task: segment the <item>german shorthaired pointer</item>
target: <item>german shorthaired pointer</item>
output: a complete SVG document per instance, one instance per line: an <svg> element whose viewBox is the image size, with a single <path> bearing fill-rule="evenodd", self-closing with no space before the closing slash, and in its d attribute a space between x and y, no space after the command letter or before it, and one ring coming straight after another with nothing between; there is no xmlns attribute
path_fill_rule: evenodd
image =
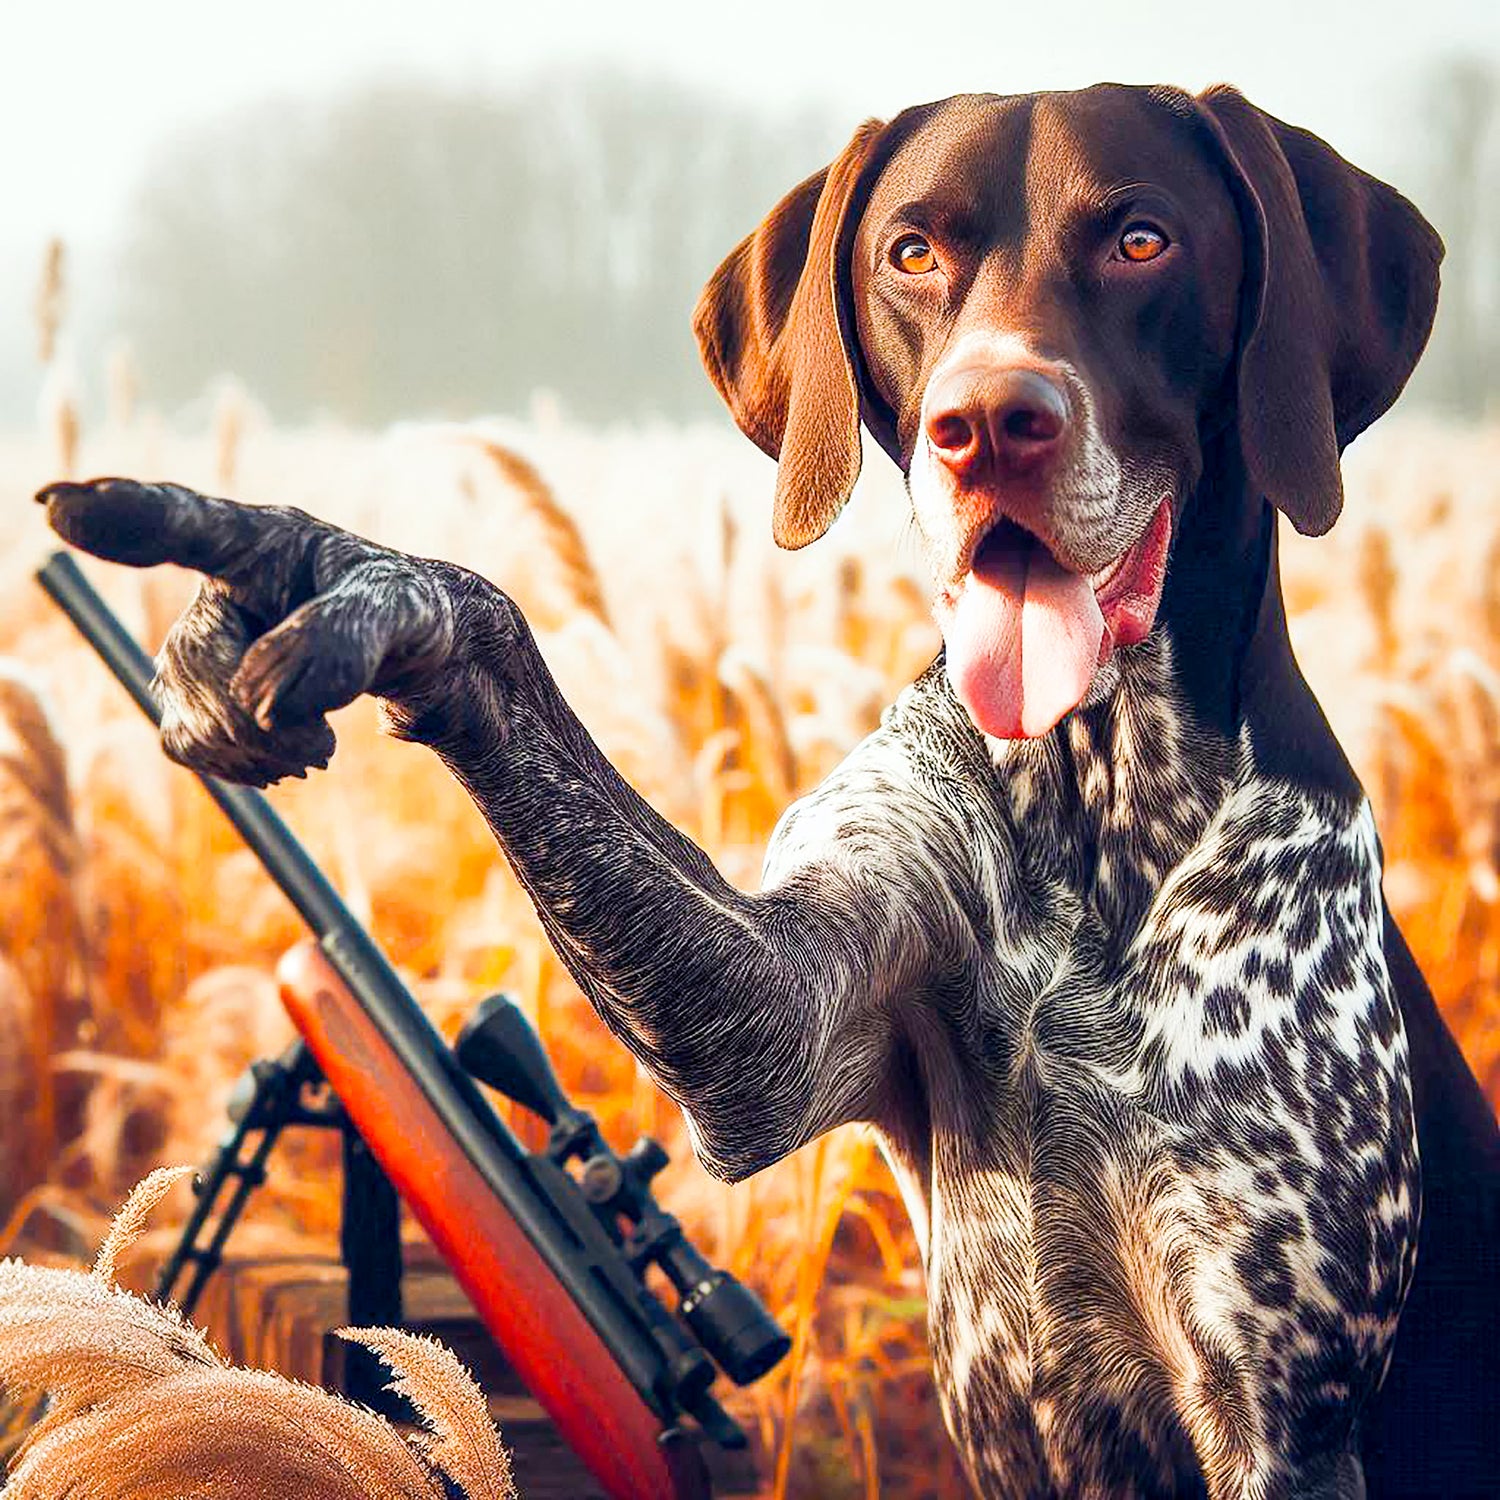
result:
<svg viewBox="0 0 1500 1500"><path fill-rule="evenodd" d="M774 835L760 894L741 894L619 779L560 697L514 604L463 568L393 553L303 515L118 480L46 491L53 526L80 547L135 566L174 561L210 575L159 658L168 752L196 768L258 785L326 763L335 743L323 713L365 691L384 698L395 734L433 747L471 792L533 899L550 938L608 1024L682 1106L707 1169L739 1180L845 1120L872 1121L899 1176L926 1258L934 1360L947 1420L977 1489L989 1497L1453 1495L1499 1491L1500 1150L1494 1120L1385 909L1371 809L1292 658L1278 583L1275 510L1306 533L1327 531L1341 510L1340 450L1394 401L1419 357L1435 310L1441 242L1408 201L1235 93L1102 86L1070 94L959 97L862 127L832 165L794 190L716 272L695 320L708 369L742 429L779 462L773 527L784 547L812 543L837 517L861 465L860 421L903 470L935 579L945 653Z"/></svg>

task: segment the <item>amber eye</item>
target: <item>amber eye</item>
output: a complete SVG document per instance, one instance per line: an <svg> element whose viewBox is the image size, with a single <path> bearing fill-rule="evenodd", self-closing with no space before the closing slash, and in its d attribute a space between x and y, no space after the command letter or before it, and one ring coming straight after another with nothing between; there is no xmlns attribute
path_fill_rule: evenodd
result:
<svg viewBox="0 0 1500 1500"><path fill-rule="evenodd" d="M1168 246L1169 242L1165 234L1155 226L1145 223L1136 223L1127 227L1122 234L1118 243L1119 252L1124 259L1134 262L1144 262L1157 258Z"/></svg>
<svg viewBox="0 0 1500 1500"><path fill-rule="evenodd" d="M926 274L936 269L937 263L935 254L929 242L920 235L908 233L895 242L890 253L891 262L905 273L916 275Z"/></svg>

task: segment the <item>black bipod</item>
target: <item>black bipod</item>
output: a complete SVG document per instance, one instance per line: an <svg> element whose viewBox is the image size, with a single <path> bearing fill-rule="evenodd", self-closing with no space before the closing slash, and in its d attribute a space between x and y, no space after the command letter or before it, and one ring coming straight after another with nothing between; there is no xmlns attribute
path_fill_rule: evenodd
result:
<svg viewBox="0 0 1500 1500"><path fill-rule="evenodd" d="M340 1253L347 1275L347 1317L352 1326L397 1326L402 1321L400 1214L399 1196L326 1083L311 1050L298 1039L279 1058L254 1061L235 1085L227 1110L231 1123L210 1160L194 1180L195 1205L152 1290L157 1301L175 1301L184 1315L190 1318L208 1281L222 1261L225 1248L253 1192L266 1181L266 1164L283 1130L294 1125L340 1131L342 1167ZM384 1365L369 1350L350 1345L344 1352L344 1388L352 1397L398 1417L409 1414L409 1408L386 1393ZM192 1272L180 1296L176 1291L190 1267Z"/></svg>

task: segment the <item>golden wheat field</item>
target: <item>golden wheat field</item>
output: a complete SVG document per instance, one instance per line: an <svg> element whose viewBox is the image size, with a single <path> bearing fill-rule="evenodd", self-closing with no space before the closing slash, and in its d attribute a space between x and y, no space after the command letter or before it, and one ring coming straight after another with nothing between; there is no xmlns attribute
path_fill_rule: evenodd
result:
<svg viewBox="0 0 1500 1500"><path fill-rule="evenodd" d="M296 919L190 777L161 758L149 727L29 579L49 543L30 493L61 470L164 477L249 500L297 505L398 547L453 558L493 578L526 608L561 685L620 770L741 884L754 884L765 838L783 807L842 757L937 646L898 480L881 458L826 541L799 555L777 554L768 536L772 466L726 428L580 430L540 403L526 422L404 427L382 434L273 428L244 397L229 396L201 432L118 411L106 427L0 441L0 1251L90 1254L127 1189L153 1167L202 1160L220 1132L227 1091L246 1063L289 1039L271 976L278 955L300 935ZM777 1495L933 1497L963 1494L929 1388L920 1271L901 1207L870 1137L850 1128L733 1190L713 1183L693 1164L675 1111L598 1024L554 956L478 815L432 756L381 739L369 704L342 713L333 769L271 794L448 1032L488 989L507 988L537 1021L565 1083L621 1147L646 1130L675 1152L661 1191L710 1255L753 1283L796 1336L793 1357L733 1405L754 1433ZM1391 420L1349 453L1346 518L1329 538L1286 543L1285 578L1301 659L1374 798L1385 843L1389 896L1490 1098L1500 1095L1500 433ZM327 1245L337 1225L336 1177L325 1145L288 1139L246 1233ZM192 586L188 576L88 568L127 622L154 646Z"/></svg>

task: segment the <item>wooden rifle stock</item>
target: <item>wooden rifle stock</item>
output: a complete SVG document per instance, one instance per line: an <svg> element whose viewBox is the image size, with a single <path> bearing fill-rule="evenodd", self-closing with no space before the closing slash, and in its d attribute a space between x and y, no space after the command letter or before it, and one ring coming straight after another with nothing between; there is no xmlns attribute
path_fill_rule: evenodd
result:
<svg viewBox="0 0 1500 1500"><path fill-rule="evenodd" d="M282 1002L361 1136L460 1281L507 1358L611 1497L634 1500L708 1495L705 1480L689 1471L702 1462L696 1453L662 1445L662 1420L648 1408L590 1324L510 1215L506 1213L316 944L307 941L287 953L278 970Z"/></svg>

